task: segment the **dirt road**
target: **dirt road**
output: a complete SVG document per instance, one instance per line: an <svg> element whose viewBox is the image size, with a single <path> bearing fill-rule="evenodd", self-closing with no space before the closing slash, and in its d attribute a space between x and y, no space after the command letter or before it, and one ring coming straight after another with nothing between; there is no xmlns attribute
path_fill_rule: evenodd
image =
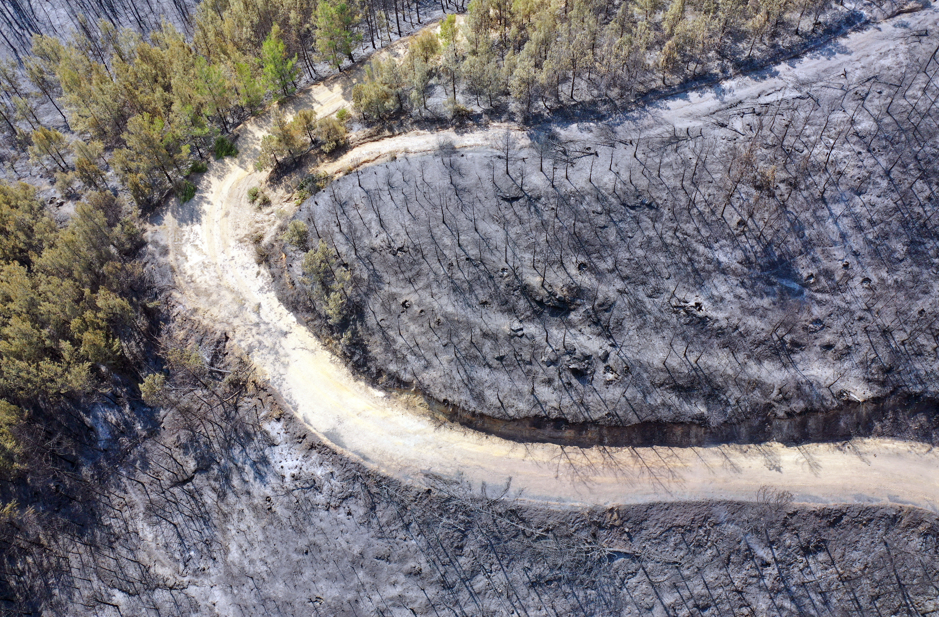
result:
<svg viewBox="0 0 939 617"><path fill-rule="evenodd" d="M679 449L671 448L581 449L542 444L518 444L437 423L418 406L370 387L354 376L313 337L276 298L268 270L256 264L251 236L270 232L278 215L258 212L246 201L247 190L262 181L252 170L260 139L270 120L262 117L243 126L238 159L214 164L199 185L197 198L185 204L174 204L151 235L154 243L166 243L179 299L213 325L224 329L311 429L336 448L392 476L418 483L460 479L475 487L511 485L512 493L528 500L572 506L711 499L754 500L764 485L790 491L797 502L817 504L843 502L910 504L939 512L939 452L922 445L872 439L840 444L816 444L793 448L774 444ZM741 103L763 102L799 95L803 84L864 71L889 71L912 43L915 30L927 29L933 40L939 21L939 9L931 8L912 15L904 15L850 35L802 59L655 104L634 121L646 131L699 126L716 110ZM373 161L385 154L432 151L445 138L458 147L486 147L491 132L457 133L414 133L359 146L329 166L334 173ZM306 90L288 105L290 110L310 106L323 116L347 105L356 73L352 72Z"/></svg>

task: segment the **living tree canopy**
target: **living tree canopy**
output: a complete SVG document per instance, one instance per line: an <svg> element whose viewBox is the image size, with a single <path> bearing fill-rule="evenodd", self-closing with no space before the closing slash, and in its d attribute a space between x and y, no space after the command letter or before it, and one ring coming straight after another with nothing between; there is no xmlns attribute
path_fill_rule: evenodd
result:
<svg viewBox="0 0 939 617"><path fill-rule="evenodd" d="M296 83L299 73L296 56L288 57L280 28L276 23L262 46L262 63L264 75L269 89L277 93L275 97L279 98L289 96L296 91Z"/></svg>
<svg viewBox="0 0 939 617"><path fill-rule="evenodd" d="M17 426L28 416L25 410L60 397L91 392L97 380L95 367L108 371L122 363L123 351L119 333L133 321L134 310L126 298L137 271L128 258L137 246L138 229L124 213L121 203L110 193L89 193L77 207L70 225L58 231L29 185L0 183L0 276L0 472L12 470L19 447L16 437Z"/></svg>

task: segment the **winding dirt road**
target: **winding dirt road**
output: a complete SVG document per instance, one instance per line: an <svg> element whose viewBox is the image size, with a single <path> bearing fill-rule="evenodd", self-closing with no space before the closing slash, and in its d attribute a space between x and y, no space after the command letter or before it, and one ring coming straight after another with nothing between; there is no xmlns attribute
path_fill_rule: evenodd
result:
<svg viewBox="0 0 939 617"><path fill-rule="evenodd" d="M791 491L796 502L816 504L853 502L907 504L939 512L939 451L923 445L887 440L867 439L841 444L730 446L699 448L582 449L543 444L518 444L436 422L418 403L371 388L335 359L276 297L268 270L256 264L251 236L271 232L278 219L274 213L259 213L246 199L248 189L261 183L262 175L252 171L260 140L270 124L267 117L243 125L238 159L215 163L200 183L197 198L186 204L173 204L150 236L155 245L166 244L179 300L215 327L223 328L311 430L344 453L401 480L423 484L459 479L473 486L511 487L511 494L525 500L569 506L714 499L755 500L764 485ZM743 77L656 104L638 122L649 128L662 125L682 127L700 125L714 111L742 102L766 101L799 94L801 84L834 78L844 70L889 71L914 43L909 28L928 29L934 47L939 29L939 9L928 9L913 15L901 16L850 35L801 60L784 63L753 78ZM462 148L486 147L491 132L421 134L417 132L359 146L329 166L333 172L372 162L384 154L433 151L443 137ZM355 72L306 89L288 105L288 111L310 106L323 116L347 105Z"/></svg>

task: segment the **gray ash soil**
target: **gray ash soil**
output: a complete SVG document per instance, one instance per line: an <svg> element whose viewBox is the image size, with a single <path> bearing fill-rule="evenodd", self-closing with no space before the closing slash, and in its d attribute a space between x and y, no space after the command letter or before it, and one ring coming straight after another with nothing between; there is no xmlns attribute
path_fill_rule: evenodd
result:
<svg viewBox="0 0 939 617"><path fill-rule="evenodd" d="M861 506L806 508L789 503L784 494L767 491L759 503L658 504L582 511L527 506L510 490L440 483L428 489L396 483L334 453L278 405L274 395L250 380L244 384L217 376L208 390L197 388L179 399L185 403L160 409L156 425L139 429L98 426L106 460L93 469L48 477L34 488L57 496L14 522L0 522L0 613L111 617L121 615L227 616L498 615L554 616L565 615L763 615L938 614L939 518L916 509ZM233 369L212 341L202 343L214 365Z"/></svg>
<svg viewBox="0 0 939 617"><path fill-rule="evenodd" d="M903 416L867 431L935 441L939 327L936 220L939 142L936 36L910 30L908 52L899 59L855 67L797 92L790 89L726 108L717 104L704 122L683 123L668 101L600 125L573 125L528 133L545 146L530 146L516 136L508 142L509 174L505 168L506 141L496 135L491 150L457 151L442 143L438 153L383 162L341 178L303 205L296 217L309 225L312 247L322 237L352 272L355 309L345 351L365 373L420 390L466 417L615 426L685 422L715 428L853 408L865 400L875 406L906 400L922 431L909 436ZM301 271L302 252L286 246L287 264L281 292L324 336L342 336L319 317Z"/></svg>
<svg viewBox="0 0 939 617"><path fill-rule="evenodd" d="M84 29L95 33L99 19L104 19L119 27L126 27L143 34L158 29L164 20L186 31L198 5L198 0L41 0L37 2L29 0L4 0L0 18L3 35L0 39L0 57L13 56L18 59L30 52L32 35L39 33L55 36L66 36Z"/></svg>

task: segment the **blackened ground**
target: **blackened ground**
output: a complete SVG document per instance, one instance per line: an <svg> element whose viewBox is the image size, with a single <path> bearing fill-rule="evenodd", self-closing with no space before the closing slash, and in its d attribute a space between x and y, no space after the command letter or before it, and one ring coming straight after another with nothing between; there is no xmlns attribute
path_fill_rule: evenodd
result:
<svg viewBox="0 0 939 617"><path fill-rule="evenodd" d="M936 35L910 30L910 52L894 63L861 67L808 87L713 112L694 126L672 127L668 104L598 125L568 126L529 134L541 147L509 134L494 136L492 150L457 151L443 143L436 155L399 158L343 177L304 204L296 217L309 225L312 246L322 237L352 272L354 305L346 350L362 370L398 385L413 386L464 414L530 422L562 421L617 426L662 422L721 427L844 409L859 401L920 400L927 404L926 421L934 432L936 395L939 242L936 233L938 132ZM340 338L319 319L300 268L303 252L289 247L284 294L322 333Z"/></svg>
<svg viewBox="0 0 939 617"><path fill-rule="evenodd" d="M375 474L325 448L257 382L230 377L240 373L237 362L209 350L223 349L217 340L201 340L200 348L215 368L202 388L173 377L167 400L177 401L159 410L160 425L128 431L110 443L109 464L52 479L59 496L0 524L0 614L67 616L167 615L208 617L390 615L442 616L511 615L543 616L580 615L738 616L939 614L939 518L920 510L859 506L808 509L791 504L784 494L766 490L759 503L660 504L582 511L530 507L508 487L477 487L441 483L429 489L403 485Z"/></svg>
<svg viewBox="0 0 939 617"><path fill-rule="evenodd" d="M102 19L120 27L126 27L144 34L159 28L164 20L187 31L199 0L4 0L0 9L0 26L4 34L0 39L0 56L9 55L18 58L29 53L33 34L41 34L67 36L74 32L96 33L98 20Z"/></svg>
<svg viewBox="0 0 939 617"><path fill-rule="evenodd" d="M805 413L792 416L763 418L757 417L713 426L701 423L649 421L622 426L534 417L506 420L483 414L468 413L459 408L430 401L428 406L440 417L480 432L523 443L541 442L580 447L606 446L613 447L696 447L723 444L759 444L773 441L789 445L825 442L837 442L866 437L888 437L939 445L939 415L935 401L920 401L913 397L889 397L863 403L847 402L827 411Z"/></svg>

